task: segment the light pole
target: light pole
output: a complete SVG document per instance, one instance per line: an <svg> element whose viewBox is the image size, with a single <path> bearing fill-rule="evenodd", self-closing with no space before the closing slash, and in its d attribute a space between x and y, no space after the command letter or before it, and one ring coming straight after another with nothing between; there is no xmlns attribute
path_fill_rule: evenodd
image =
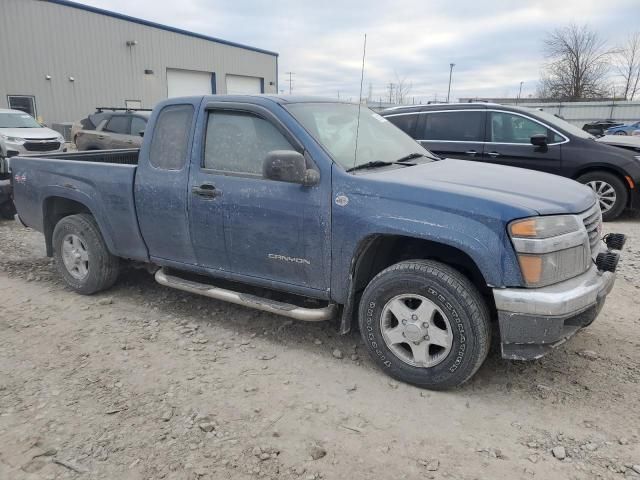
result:
<svg viewBox="0 0 640 480"><path fill-rule="evenodd" d="M450 63L450 71L449 82L447 98L447 103L449 103L450 99L450 95L452 76L452 71L455 65L454 63Z"/></svg>
<svg viewBox="0 0 640 480"><path fill-rule="evenodd" d="M522 80L520 83L519 92L516 101L516 105L518 105L518 103L521 97L522 87L524 82Z"/></svg>

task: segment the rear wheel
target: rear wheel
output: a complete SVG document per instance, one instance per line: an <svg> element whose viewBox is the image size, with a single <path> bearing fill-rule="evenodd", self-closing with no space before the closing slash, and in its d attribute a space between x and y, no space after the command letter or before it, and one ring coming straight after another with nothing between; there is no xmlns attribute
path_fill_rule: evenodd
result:
<svg viewBox="0 0 640 480"><path fill-rule="evenodd" d="M389 375L400 380L420 387L438 390L455 387L470 379L486 358L491 343L489 314L484 301L475 287L462 274L439 262L423 260L413 260L399 263L388 268L376 276L366 288L361 301L359 313L360 330L365 344L372 358Z"/></svg>
<svg viewBox="0 0 640 480"><path fill-rule="evenodd" d="M614 174L604 171L592 171L581 176L576 180L588 186L595 192L599 202L602 213L603 221L611 221L618 217L623 211L627 204L628 196L628 191L622 180Z"/></svg>
<svg viewBox="0 0 640 480"><path fill-rule="evenodd" d="M107 248L98 226L92 216L88 214L79 214L65 217L56 224L53 234L54 255L59 272L68 286L77 292L83 294L92 294L110 287L115 283L119 270L119 259L111 254Z"/></svg>

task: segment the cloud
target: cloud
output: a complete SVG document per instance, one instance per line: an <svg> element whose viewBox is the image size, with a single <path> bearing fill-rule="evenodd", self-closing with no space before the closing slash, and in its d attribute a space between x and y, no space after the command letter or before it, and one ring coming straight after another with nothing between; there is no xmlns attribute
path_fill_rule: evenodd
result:
<svg viewBox="0 0 640 480"><path fill-rule="evenodd" d="M358 98L363 38L367 32L367 52L365 78L365 95L370 83L374 98L385 97L388 83L404 79L412 84L411 96L421 101L444 97L448 86L449 63L455 63L452 86L452 97L516 95L520 82L524 81L523 96L534 92L543 58L541 50L543 38L550 29L572 22L587 23L612 44L621 42L625 35L637 29L638 0L612 0L605 5L596 0L535 0L524 2L501 0L484 1L414 0L368 0L308 2L289 0L183 0L176 2L153 0L87 0L83 3L222 38L279 52L280 89L289 90L285 72L295 71L293 90L297 93Z"/></svg>

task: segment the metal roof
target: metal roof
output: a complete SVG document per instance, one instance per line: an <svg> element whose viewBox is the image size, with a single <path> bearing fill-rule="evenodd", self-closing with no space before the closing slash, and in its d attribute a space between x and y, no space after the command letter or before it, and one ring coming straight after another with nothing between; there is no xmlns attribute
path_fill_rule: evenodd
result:
<svg viewBox="0 0 640 480"><path fill-rule="evenodd" d="M107 16L126 21L135 23L146 26L176 33L201 39L226 45L270 55L278 57L278 53L241 44L189 31L150 21L118 13L90 6L67 0L44 0L50 3L56 4L72 8L83 10L97 14Z"/></svg>

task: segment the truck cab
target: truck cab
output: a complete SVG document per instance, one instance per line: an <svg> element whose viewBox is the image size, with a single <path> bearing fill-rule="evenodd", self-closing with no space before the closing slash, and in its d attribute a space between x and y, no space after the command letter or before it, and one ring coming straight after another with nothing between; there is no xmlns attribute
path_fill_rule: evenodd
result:
<svg viewBox="0 0 640 480"><path fill-rule="evenodd" d="M503 357L511 359L537 359L594 320L614 282L618 253L625 243L622 235L600 239L601 213L593 191L569 179L515 168L444 159L430 153L386 119L362 106L316 98L249 96L208 96L171 99L158 104L151 115L141 150L103 151L11 159L10 167L20 222L44 232L46 245L67 284L82 295L108 289L117 279L121 263L132 260L148 264L162 285L307 321L336 320L340 333L347 333L357 325L373 360L392 377L426 388L442 389L460 385L473 376L488 354L492 329L499 329Z"/></svg>

